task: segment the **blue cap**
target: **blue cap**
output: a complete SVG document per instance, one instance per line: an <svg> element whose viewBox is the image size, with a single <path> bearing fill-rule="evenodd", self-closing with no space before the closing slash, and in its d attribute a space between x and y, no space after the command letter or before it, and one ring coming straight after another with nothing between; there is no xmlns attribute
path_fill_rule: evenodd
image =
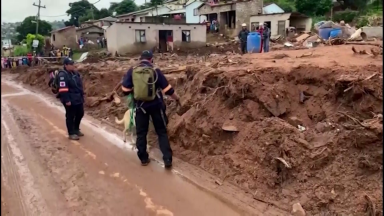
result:
<svg viewBox="0 0 384 216"><path fill-rule="evenodd" d="M144 51L143 51L141 55L141 59L152 59L153 57L153 55L151 51L146 50Z"/></svg>
<svg viewBox="0 0 384 216"><path fill-rule="evenodd" d="M63 64L66 65L73 65L75 62L70 58L65 58Z"/></svg>

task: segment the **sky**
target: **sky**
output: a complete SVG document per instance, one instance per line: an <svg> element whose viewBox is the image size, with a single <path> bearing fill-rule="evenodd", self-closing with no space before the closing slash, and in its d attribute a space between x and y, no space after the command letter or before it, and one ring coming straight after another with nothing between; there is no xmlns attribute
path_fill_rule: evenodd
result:
<svg viewBox="0 0 384 216"><path fill-rule="evenodd" d="M38 0L1 0L1 22L19 22L23 21L25 17L37 15L37 7L33 6L33 3L38 4ZM61 19L67 20L69 17L64 14L69 8L69 3L77 1L75 0L41 0L41 5L46 6L46 9L42 8L40 13L41 17L40 19L48 21L63 20ZM99 9L104 8L109 8L111 2L120 2L123 0L102 0L94 5ZM144 3L144 0L135 0L136 4L140 5ZM97 0L89 0L90 3L97 2Z"/></svg>

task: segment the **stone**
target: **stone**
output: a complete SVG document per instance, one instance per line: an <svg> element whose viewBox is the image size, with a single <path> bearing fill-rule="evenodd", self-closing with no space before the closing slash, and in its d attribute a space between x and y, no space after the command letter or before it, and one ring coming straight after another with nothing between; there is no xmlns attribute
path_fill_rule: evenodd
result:
<svg viewBox="0 0 384 216"><path fill-rule="evenodd" d="M306 215L305 211L302 207L300 203L295 203L294 205L293 203L292 210L291 214L294 216L304 216Z"/></svg>
<svg viewBox="0 0 384 216"><path fill-rule="evenodd" d="M288 123L295 127L298 127L296 126L300 125L302 126L303 124L301 120L297 117L295 116L291 116L293 117L289 117L287 121L288 121Z"/></svg>

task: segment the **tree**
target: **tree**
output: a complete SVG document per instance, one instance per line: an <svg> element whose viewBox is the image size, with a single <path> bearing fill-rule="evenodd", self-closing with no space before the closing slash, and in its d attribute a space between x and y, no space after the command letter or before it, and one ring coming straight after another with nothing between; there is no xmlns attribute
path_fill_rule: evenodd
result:
<svg viewBox="0 0 384 216"><path fill-rule="evenodd" d="M295 6L298 12L308 15L313 16L323 16L328 12L330 11L333 5L333 4L332 0L320 0L316 1L312 0L296 0L295 2Z"/></svg>
<svg viewBox="0 0 384 216"><path fill-rule="evenodd" d="M36 49L37 52L40 52L45 43L44 38L42 35L38 34L37 33L37 38L35 34L28 34L26 37L26 42L28 50L32 50L33 48L32 46L33 40L37 39L39 42L38 47Z"/></svg>
<svg viewBox="0 0 384 216"><path fill-rule="evenodd" d="M20 25L16 28L16 32L18 33L17 38L20 42L21 41L26 38L28 34L35 34L36 32L36 28L35 17L33 16L28 16L30 17L26 17ZM46 21L42 20L39 20L39 26L38 33L42 35L49 35L52 30L52 26Z"/></svg>
<svg viewBox="0 0 384 216"><path fill-rule="evenodd" d="M89 16L92 18L92 11L94 14L93 16L98 13L98 9L92 4L90 3L86 0L83 0L72 3L69 3L70 8L65 12L70 16L70 20L66 22L65 23L66 26L74 25L78 27L79 25L79 21L80 17ZM86 19L87 18L82 18L82 20Z"/></svg>
<svg viewBox="0 0 384 216"><path fill-rule="evenodd" d="M137 10L138 8L134 1L130 0L123 0L123 1L119 3L119 4L115 9L117 15L119 15L133 12Z"/></svg>
<svg viewBox="0 0 384 216"><path fill-rule="evenodd" d="M163 4L164 0L151 0L150 3L154 8L155 6L156 12L156 16L158 16L158 10L157 12L158 6L159 6Z"/></svg>
<svg viewBox="0 0 384 216"><path fill-rule="evenodd" d="M111 2L110 5L109 9L108 9L111 14L114 12L115 12L116 9L119 5L119 3L115 2Z"/></svg>
<svg viewBox="0 0 384 216"><path fill-rule="evenodd" d="M142 10L152 7L152 6L151 2L146 2L138 7L140 8L138 9Z"/></svg>
<svg viewBox="0 0 384 216"><path fill-rule="evenodd" d="M108 9L104 8L103 8L99 11L98 11L97 15L97 19L101 19L112 15L112 14Z"/></svg>

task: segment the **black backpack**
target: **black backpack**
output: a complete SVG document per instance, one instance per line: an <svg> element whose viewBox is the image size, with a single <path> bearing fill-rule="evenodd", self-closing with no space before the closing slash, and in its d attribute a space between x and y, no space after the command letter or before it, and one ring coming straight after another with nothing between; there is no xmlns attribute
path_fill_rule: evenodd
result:
<svg viewBox="0 0 384 216"><path fill-rule="evenodd" d="M59 92L59 78L58 74L61 72L68 73L64 70L55 70L53 73L53 80L51 86L51 90L54 94L58 94Z"/></svg>

